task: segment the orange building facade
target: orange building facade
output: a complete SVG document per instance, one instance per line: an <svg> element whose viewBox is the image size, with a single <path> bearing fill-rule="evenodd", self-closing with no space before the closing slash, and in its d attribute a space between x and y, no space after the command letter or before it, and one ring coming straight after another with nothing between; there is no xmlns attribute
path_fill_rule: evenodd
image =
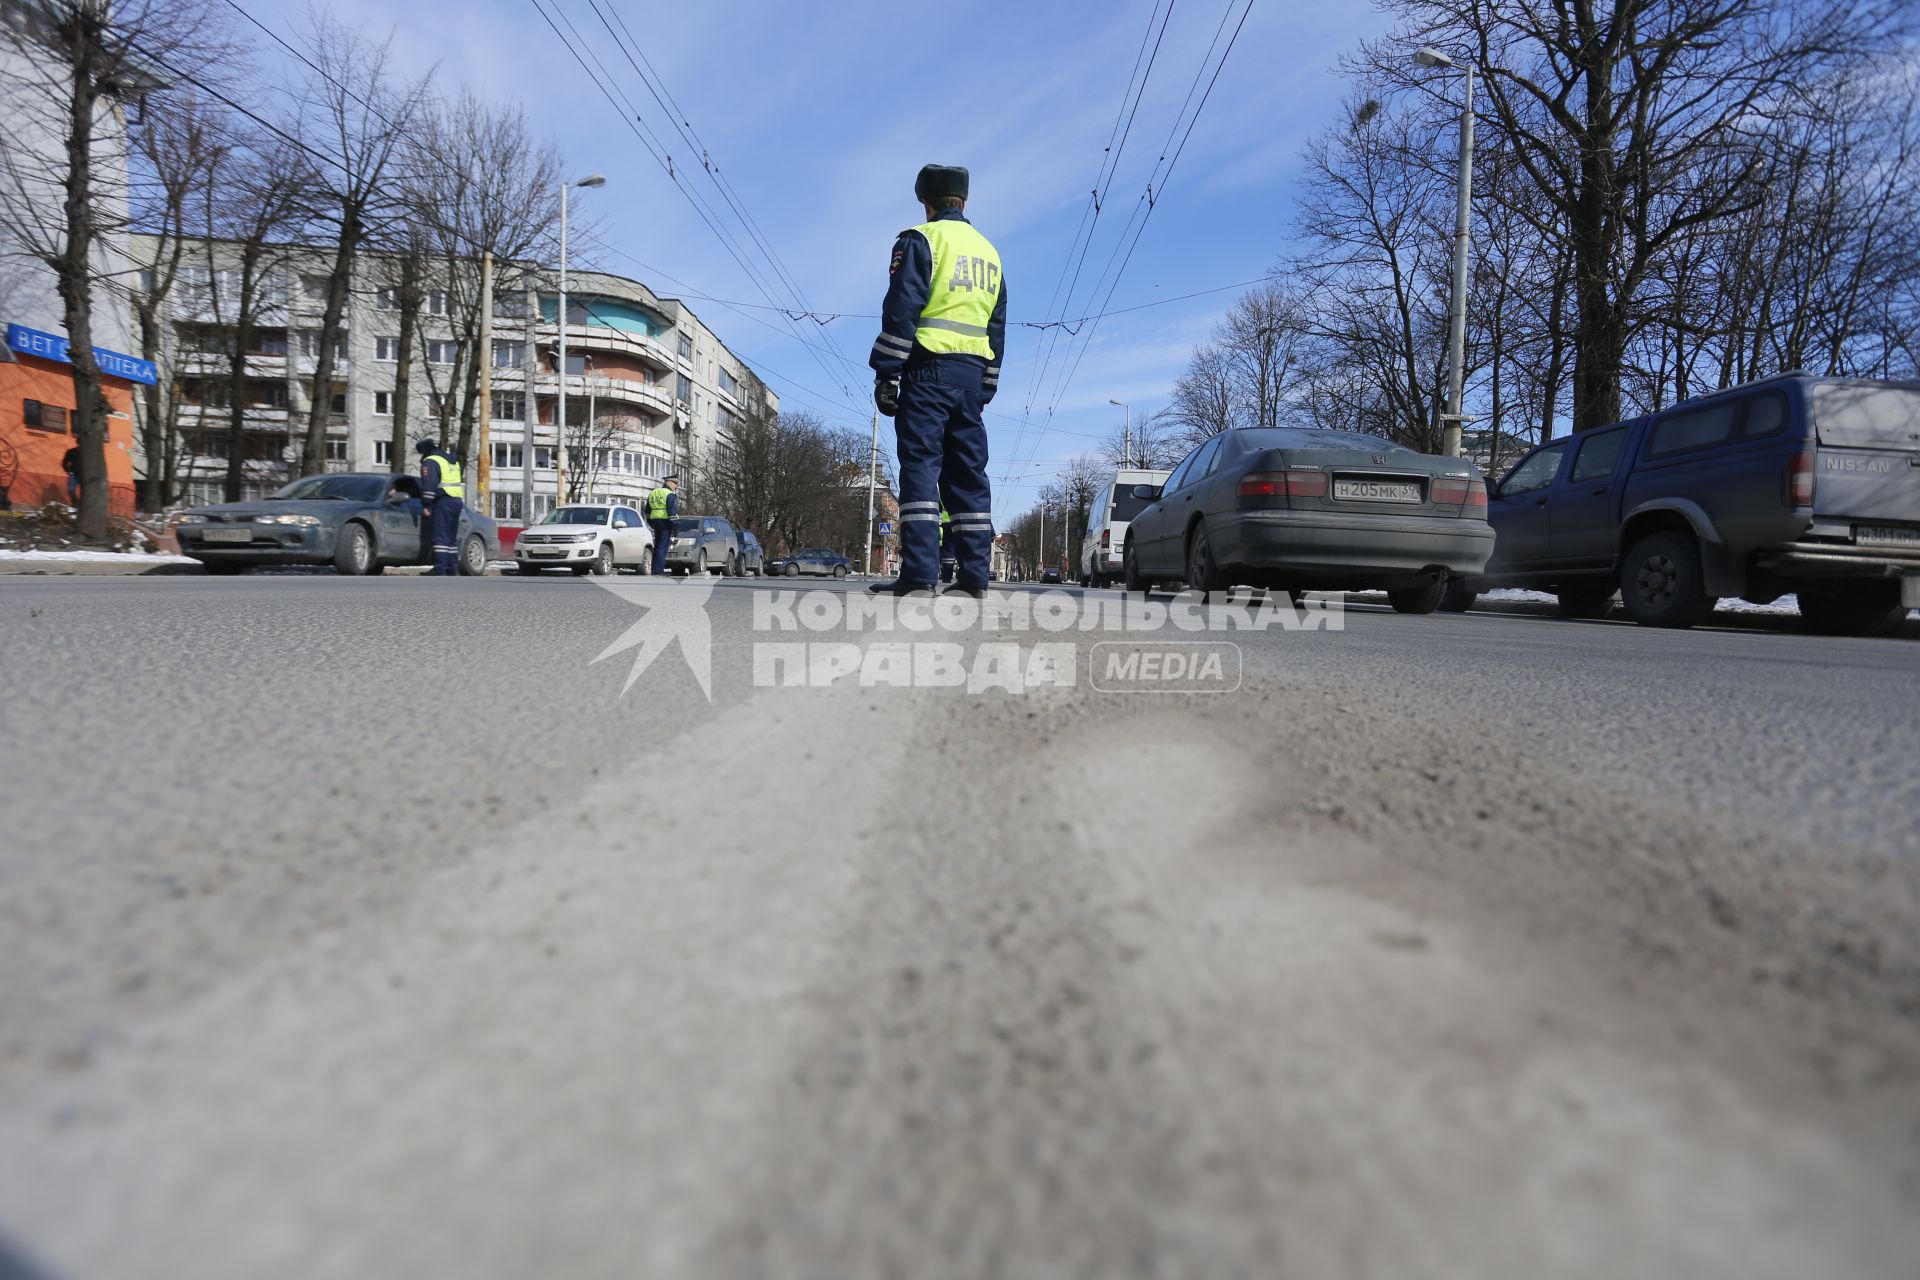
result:
<svg viewBox="0 0 1920 1280"><path fill-rule="evenodd" d="M8 362L0 363L0 489L9 508L17 510L70 500L63 458L78 443L75 431L77 396L63 338L14 324L7 325ZM96 348L102 367L102 386L109 408L106 462L111 515L130 518L135 510L133 412L134 383L154 377L152 366L133 357Z"/></svg>

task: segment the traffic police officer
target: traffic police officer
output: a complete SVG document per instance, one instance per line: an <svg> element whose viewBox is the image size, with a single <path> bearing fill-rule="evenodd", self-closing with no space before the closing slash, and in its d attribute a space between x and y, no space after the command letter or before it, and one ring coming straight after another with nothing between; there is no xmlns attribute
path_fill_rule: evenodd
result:
<svg viewBox="0 0 1920 1280"><path fill-rule="evenodd" d="M648 494L646 515L654 538L651 574L660 575L666 572L667 558L672 538L672 519L678 515L677 489L678 479L677 474L669 474Z"/></svg>
<svg viewBox="0 0 1920 1280"><path fill-rule="evenodd" d="M452 576L458 573L458 531L460 516L464 508L464 489L460 465L444 452L432 437L417 442L416 451L422 455L421 472L421 489L426 508L425 533L429 528L433 549L432 576Z"/></svg>
<svg viewBox="0 0 1920 1280"><path fill-rule="evenodd" d="M978 597L985 593L992 536L987 435L981 415L996 391L1004 348L1006 291L999 253L964 215L970 176L965 168L927 164L914 184L928 221L902 232L894 244L880 333L869 358L876 375L875 400L880 412L895 419L900 471L902 565L898 580L870 587L873 592L898 595L931 591L940 569L942 510L952 512L948 529L956 565L954 590Z"/></svg>

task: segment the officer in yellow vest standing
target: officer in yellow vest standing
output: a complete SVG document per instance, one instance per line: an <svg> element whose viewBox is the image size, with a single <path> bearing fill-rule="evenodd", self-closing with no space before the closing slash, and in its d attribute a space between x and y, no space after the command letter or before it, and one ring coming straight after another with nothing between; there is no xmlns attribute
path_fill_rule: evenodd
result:
<svg viewBox="0 0 1920 1280"><path fill-rule="evenodd" d="M650 492L647 500L646 515L653 537L652 562L649 571L654 575L664 575L667 570L667 559L672 540L672 519L678 515L677 486L679 477L675 474L669 474Z"/></svg>
<svg viewBox="0 0 1920 1280"><path fill-rule="evenodd" d="M416 451L422 455L421 472L421 489L426 508L422 533L431 535L433 551L432 576L453 576L459 573L459 520L464 507L464 490L461 468L431 437L416 443Z"/></svg>
<svg viewBox="0 0 1920 1280"><path fill-rule="evenodd" d="M996 392L1004 346L1007 290L996 248L964 217L970 178L967 169L927 164L914 184L928 221L902 232L894 244L880 333L869 358L876 375L875 399L880 412L895 419L900 469L901 572L895 582L873 584L871 592L898 595L930 593L940 572L942 512L950 512L947 553L956 560L953 590L981 598L988 580L992 531L987 438L982 413Z"/></svg>

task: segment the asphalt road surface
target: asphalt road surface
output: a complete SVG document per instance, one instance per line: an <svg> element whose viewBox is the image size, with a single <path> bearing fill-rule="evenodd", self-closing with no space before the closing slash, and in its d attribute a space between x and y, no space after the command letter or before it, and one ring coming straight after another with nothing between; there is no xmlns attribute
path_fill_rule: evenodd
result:
<svg viewBox="0 0 1920 1280"><path fill-rule="evenodd" d="M1724 626L1683 634L1507 614L1417 617L1352 607L1340 628L1175 636L1230 660L1231 692L1092 688L1092 634L968 630L957 642L977 675L988 644L1073 644L1074 687L907 688L850 675L827 687L764 687L767 644L876 644L953 642L953 636L767 630L771 583L676 583L267 577L0 581L5 720L0 739L0 1277L233 1277L1912 1277L1920 1227L1920 644ZM632 648L595 661L637 621L697 616L712 635L710 701L678 648L634 673Z"/></svg>

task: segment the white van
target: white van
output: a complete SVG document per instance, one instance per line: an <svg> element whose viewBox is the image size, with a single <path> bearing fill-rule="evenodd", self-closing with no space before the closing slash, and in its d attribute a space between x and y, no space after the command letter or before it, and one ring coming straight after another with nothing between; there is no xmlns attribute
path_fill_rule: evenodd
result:
<svg viewBox="0 0 1920 1280"><path fill-rule="evenodd" d="M1150 504L1149 500L1136 497L1132 491L1135 485L1161 486L1170 474L1169 470L1121 468L1094 499L1089 512L1089 526L1080 557L1081 580L1089 586L1100 587L1121 578L1125 537L1129 522Z"/></svg>

